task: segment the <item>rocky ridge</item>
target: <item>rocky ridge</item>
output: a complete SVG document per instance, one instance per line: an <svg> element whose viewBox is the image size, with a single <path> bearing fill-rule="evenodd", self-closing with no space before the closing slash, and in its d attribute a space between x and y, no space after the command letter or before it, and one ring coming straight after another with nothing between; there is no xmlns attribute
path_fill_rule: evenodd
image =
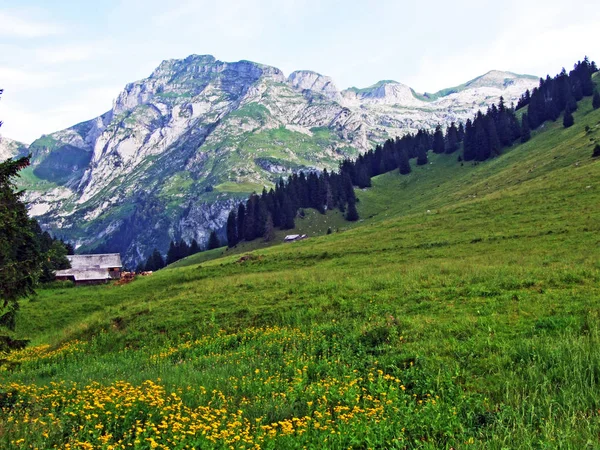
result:
<svg viewBox="0 0 600 450"><path fill-rule="evenodd" d="M536 78L495 71L444 92L419 95L407 86L393 81L383 81L364 89L350 88L340 92L331 78L306 70L294 72L287 77L277 68L247 61L222 62L209 55L193 55L184 59L163 61L148 78L127 85L115 100L111 110L99 117L43 137L32 143L33 163L27 185L32 214L57 235L75 242L80 251L120 251L129 265L143 259L155 246L163 251L171 239L206 240L211 229L222 230L228 212L238 199L273 182L283 174L301 170L334 169L343 158L355 156L387 138L453 121L463 121L502 96L509 103L538 83Z"/></svg>

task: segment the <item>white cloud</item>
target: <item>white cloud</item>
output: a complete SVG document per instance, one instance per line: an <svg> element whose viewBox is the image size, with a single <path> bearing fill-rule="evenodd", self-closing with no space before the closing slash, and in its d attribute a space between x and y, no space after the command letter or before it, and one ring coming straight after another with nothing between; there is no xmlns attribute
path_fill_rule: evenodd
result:
<svg viewBox="0 0 600 450"><path fill-rule="evenodd" d="M30 19L25 19L14 14L12 14L6 11L0 11L0 36L19 38L36 38L63 33L63 29L56 24Z"/></svg>

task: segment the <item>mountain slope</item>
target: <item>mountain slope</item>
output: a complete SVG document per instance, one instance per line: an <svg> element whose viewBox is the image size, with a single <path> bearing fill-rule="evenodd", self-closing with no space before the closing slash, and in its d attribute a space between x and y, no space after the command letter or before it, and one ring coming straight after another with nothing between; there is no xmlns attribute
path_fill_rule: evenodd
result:
<svg viewBox="0 0 600 450"><path fill-rule="evenodd" d="M374 179L374 187L357 193L363 221L342 232L256 251L243 260L237 255L163 271L125 286L47 289L22 306L17 325L20 336L33 338L33 347L11 357L14 369L0 372L0 386L7 391L0 438L4 448L64 446L67 440L98 446L122 443L174 446L173 442L199 447L239 445L279 448L317 447L430 448L537 448L541 446L580 448L597 444L600 427L598 408L600 268L597 255L600 226L600 160L591 158L593 145L600 140L600 114L587 99L580 103L573 128L564 129L560 122L547 123L525 144L515 146L497 158L475 165L456 165L455 156L434 155L431 165L417 167L409 177L390 172ZM52 411L55 423L44 420Z"/></svg>
<svg viewBox="0 0 600 450"><path fill-rule="evenodd" d="M497 85L496 80L483 79L476 87L432 101L423 101L414 96L410 88L399 83L384 81L365 89L338 91L331 78L309 71L296 71L286 78L279 69L246 61L226 63L209 56L193 55L185 59L164 61L148 78L127 85L115 101L112 110L95 119L44 137L31 144L33 159L32 176L25 185L29 190L32 214L59 236L75 242L81 251L120 251L129 264L143 259L155 246L163 250L172 238L205 241L211 229L222 230L227 214L235 199L271 183L284 174L300 170L334 169L342 159L354 156L386 138L452 121L463 120L505 93L509 102L522 93ZM519 79L527 86L534 86L528 78Z"/></svg>
<svg viewBox="0 0 600 450"><path fill-rule="evenodd" d="M7 159L26 155L27 149L27 145L20 142L16 141L0 136L0 161L3 161Z"/></svg>

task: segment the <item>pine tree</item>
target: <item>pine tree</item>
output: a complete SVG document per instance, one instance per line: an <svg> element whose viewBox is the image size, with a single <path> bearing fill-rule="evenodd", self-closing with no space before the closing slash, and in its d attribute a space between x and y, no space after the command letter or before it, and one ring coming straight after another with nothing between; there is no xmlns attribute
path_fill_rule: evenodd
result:
<svg viewBox="0 0 600 450"><path fill-rule="evenodd" d="M520 139L522 143L526 142L530 139L531 135L528 116L525 112L522 117L521 134Z"/></svg>
<svg viewBox="0 0 600 450"><path fill-rule="evenodd" d="M596 109L600 108L600 95L597 89L594 92L592 103L594 109Z"/></svg>
<svg viewBox="0 0 600 450"><path fill-rule="evenodd" d="M245 218L245 207L243 203L240 203L238 207L237 218L237 242L241 242L244 238L245 223L244 225Z"/></svg>
<svg viewBox="0 0 600 450"><path fill-rule="evenodd" d="M563 125L566 129L567 128L571 127L574 123L574 119L572 114L569 108L568 107L565 111L563 119Z"/></svg>
<svg viewBox="0 0 600 450"><path fill-rule="evenodd" d="M417 150L417 165L425 165L428 163L427 150L421 146L419 146Z"/></svg>
<svg viewBox="0 0 600 450"><path fill-rule="evenodd" d="M283 200L281 209L282 211L283 219L281 229L293 229L295 226L295 212L292 206L291 201L288 195L284 193Z"/></svg>
<svg viewBox="0 0 600 450"><path fill-rule="evenodd" d="M238 244L237 223L237 219L236 214L233 209L229 214L227 222L226 229L228 247L233 247Z"/></svg>
<svg viewBox="0 0 600 450"><path fill-rule="evenodd" d="M409 159L406 151L403 147L399 152L398 154L399 164L399 173L405 175L405 174L409 174L411 172L411 168Z"/></svg>
<svg viewBox="0 0 600 450"><path fill-rule="evenodd" d="M218 237L216 231L212 230L210 234L207 246L207 249L210 250L215 249L221 247L220 242Z"/></svg>
<svg viewBox="0 0 600 450"><path fill-rule="evenodd" d="M169 249L167 253L166 263L167 265L171 264L175 262L179 259L178 255L178 251L176 247L175 241L171 241L169 247Z"/></svg>
<svg viewBox="0 0 600 450"><path fill-rule="evenodd" d="M346 215L346 220L349 221L357 221L359 218L354 199L353 199L348 202L348 209Z"/></svg>
<svg viewBox="0 0 600 450"><path fill-rule="evenodd" d="M433 140L433 151L438 154L440 153L444 153L445 149L445 146L443 133L440 125L438 124L435 129Z"/></svg>
<svg viewBox="0 0 600 450"><path fill-rule="evenodd" d="M197 239L193 239L190 246L189 250L189 254L192 255L199 253L201 250L197 241L195 240Z"/></svg>
<svg viewBox="0 0 600 450"><path fill-rule="evenodd" d="M446 133L446 153L451 154L458 150L459 140L458 135L458 131L454 122L452 122Z"/></svg>
<svg viewBox="0 0 600 450"><path fill-rule="evenodd" d="M185 241L183 240L185 239L180 239L179 243L177 245L177 259L179 260L189 256L190 252L189 251L189 247Z"/></svg>
<svg viewBox="0 0 600 450"><path fill-rule="evenodd" d="M29 165L29 156L15 161L9 160L0 164L0 353L24 346L26 342L13 339L11 335L15 325L16 314L19 308L19 298L32 294L40 273L43 256L38 245L34 228L38 223L28 217L26 205L21 199L22 195L16 188L14 181L20 170Z"/></svg>
<svg viewBox="0 0 600 450"><path fill-rule="evenodd" d="M264 235L263 237L265 242L269 242L272 241L275 237L275 233L272 215L269 213L265 224L265 228Z"/></svg>

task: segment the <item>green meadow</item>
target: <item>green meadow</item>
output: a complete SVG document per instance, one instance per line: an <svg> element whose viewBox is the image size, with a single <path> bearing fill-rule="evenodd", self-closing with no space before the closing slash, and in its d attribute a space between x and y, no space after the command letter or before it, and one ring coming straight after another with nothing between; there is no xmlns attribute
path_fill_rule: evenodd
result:
<svg viewBox="0 0 600 450"><path fill-rule="evenodd" d="M357 192L360 221L351 225L336 214L321 215L309 210L297 229L310 235L308 240L266 247L259 242L198 254L130 284L74 288L66 284L53 284L22 303L16 332L32 341L26 349L7 355L0 371L0 448L271 448L422 448L427 449L600 448L600 158L591 158L593 146L600 141L600 110L592 110L591 100L584 100L575 114L575 126L564 130L561 119L543 126L528 143L514 146L495 159L479 164L457 163L457 154L432 156L429 163L404 176L394 172L373 179L373 187Z"/></svg>

